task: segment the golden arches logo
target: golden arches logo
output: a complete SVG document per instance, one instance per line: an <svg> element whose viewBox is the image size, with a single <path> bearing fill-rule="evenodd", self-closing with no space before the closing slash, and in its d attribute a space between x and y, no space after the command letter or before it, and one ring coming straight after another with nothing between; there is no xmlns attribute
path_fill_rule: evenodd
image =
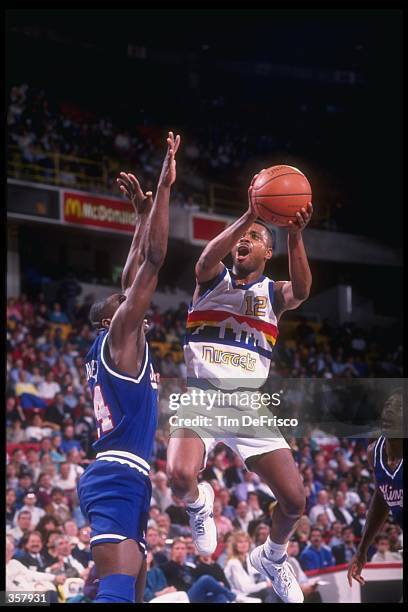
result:
<svg viewBox="0 0 408 612"><path fill-rule="evenodd" d="M64 211L65 217L75 217L82 218L82 205L80 200L76 198L71 197L67 197L64 204Z"/></svg>

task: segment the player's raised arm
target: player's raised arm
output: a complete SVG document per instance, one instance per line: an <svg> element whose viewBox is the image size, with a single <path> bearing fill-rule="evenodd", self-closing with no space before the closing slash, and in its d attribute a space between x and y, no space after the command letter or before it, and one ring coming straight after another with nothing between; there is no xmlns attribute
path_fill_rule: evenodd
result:
<svg viewBox="0 0 408 612"><path fill-rule="evenodd" d="M257 175L255 175L248 190L248 198L249 202L248 209L243 215L207 244L198 261L195 268L196 280L198 285L205 283L213 279L222 271L223 267L222 261L228 254L241 236L254 222L258 215L251 200L252 184Z"/></svg>
<svg viewBox="0 0 408 612"><path fill-rule="evenodd" d="M288 247L289 269L290 281L276 281L274 285L274 308L276 316L279 318L284 311L297 308L300 304L308 298L312 282L312 278L304 245L302 236L302 232L310 220L313 212L313 208L312 203L309 203L306 208L302 208L300 212L296 213L297 218L295 222L290 221L288 229Z"/></svg>
<svg viewBox="0 0 408 612"><path fill-rule="evenodd" d="M136 177L130 173L121 172L117 180L120 189L125 196L129 199L133 206L136 214L136 222L134 234L126 262L123 270L121 279L122 291L126 295L136 276L138 270L145 257L145 240L147 221L153 204L152 193L149 191L144 194Z"/></svg>
<svg viewBox="0 0 408 612"><path fill-rule="evenodd" d="M178 135L175 140L171 131L167 140L168 146L153 205L149 214L144 235L143 261L137 271L134 279L127 292L126 299L121 305L112 319L110 335L111 342L116 344L115 337L123 338L123 334L128 334L136 331L142 322L157 284L158 273L164 261L167 250L169 227L169 203L171 187L176 177L176 164L175 157L181 139ZM116 342L120 345L120 339ZM120 333L115 333L120 329Z"/></svg>

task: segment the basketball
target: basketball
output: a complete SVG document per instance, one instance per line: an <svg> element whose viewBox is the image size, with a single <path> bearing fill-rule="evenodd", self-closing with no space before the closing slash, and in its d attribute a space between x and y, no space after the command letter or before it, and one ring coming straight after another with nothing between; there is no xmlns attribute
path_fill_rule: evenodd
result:
<svg viewBox="0 0 408 612"><path fill-rule="evenodd" d="M294 167L286 165L277 165L262 170L258 175L252 184L253 187L251 197L258 211L259 216L265 221L278 226L284 227L288 225L289 221L295 221L297 212L307 205L311 200L312 193L310 183L306 177L301 171Z"/></svg>

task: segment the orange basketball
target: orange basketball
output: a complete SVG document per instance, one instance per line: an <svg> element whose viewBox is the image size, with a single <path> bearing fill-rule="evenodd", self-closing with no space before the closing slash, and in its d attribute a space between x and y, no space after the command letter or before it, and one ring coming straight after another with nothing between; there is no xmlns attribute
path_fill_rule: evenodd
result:
<svg viewBox="0 0 408 612"><path fill-rule="evenodd" d="M279 165L270 167L261 171L251 185L253 186L251 197L252 201L255 205L259 215L264 221L283 227L287 226L290 220L295 221L297 212L306 207L311 200L312 193L309 181L301 171L294 167L286 165Z"/></svg>

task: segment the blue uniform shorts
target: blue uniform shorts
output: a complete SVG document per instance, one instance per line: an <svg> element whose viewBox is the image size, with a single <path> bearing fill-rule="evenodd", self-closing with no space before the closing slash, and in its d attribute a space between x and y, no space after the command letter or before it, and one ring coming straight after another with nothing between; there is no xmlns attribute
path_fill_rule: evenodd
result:
<svg viewBox="0 0 408 612"><path fill-rule="evenodd" d="M81 510L91 527L91 546L106 542L118 542L128 539L134 539L138 544L145 555L146 547L145 537L149 513L152 490L150 478L136 469L122 463L102 460L97 460L88 467L80 478L78 484L78 493Z"/></svg>

